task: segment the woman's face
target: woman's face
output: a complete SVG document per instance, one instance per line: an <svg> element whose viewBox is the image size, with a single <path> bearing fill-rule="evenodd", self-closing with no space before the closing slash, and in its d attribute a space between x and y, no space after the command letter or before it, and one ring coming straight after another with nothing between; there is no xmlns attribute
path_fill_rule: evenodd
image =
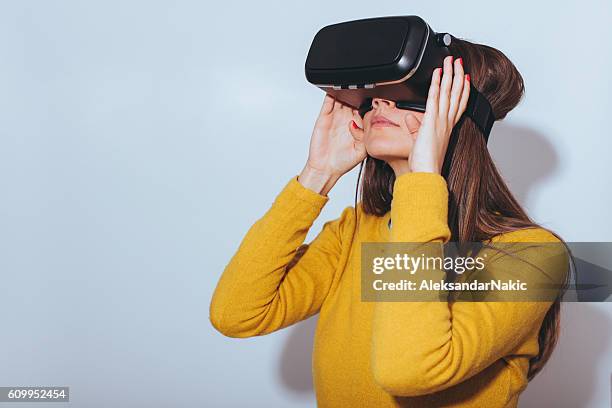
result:
<svg viewBox="0 0 612 408"><path fill-rule="evenodd" d="M378 98L373 98L372 103L372 109L366 113L363 118L364 142L367 153L371 156L375 158L387 161L395 159L407 159L412 151L412 147L417 136L424 113L416 111L396 108L394 101Z"/></svg>

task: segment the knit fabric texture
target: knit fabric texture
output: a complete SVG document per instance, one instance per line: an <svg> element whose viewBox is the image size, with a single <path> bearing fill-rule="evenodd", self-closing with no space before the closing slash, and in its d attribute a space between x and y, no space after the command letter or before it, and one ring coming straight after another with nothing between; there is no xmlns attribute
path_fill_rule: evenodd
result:
<svg viewBox="0 0 612 408"><path fill-rule="evenodd" d="M313 381L318 407L516 407L520 393L525 389L530 358L538 354L538 332L552 301L524 302L361 302L361 242L448 242L451 235L447 221L449 195L446 180L437 173L414 172L401 175L395 180L391 210L381 217L366 214L357 205L358 229L353 207L347 207L337 219L326 222L314 240L297 252L313 223L329 199L305 187L292 177L263 216L252 225L220 277L210 305L210 321L218 331L229 337L243 338L269 334L319 313L314 341L312 364ZM535 252L528 263L517 261L515 257L499 256L491 273L499 280L515 268L530 268L536 282L561 284L565 279L567 264L539 258ZM497 235L492 241L525 242L559 242L555 236L542 228L531 228ZM428 270L433 281L444 279L445 270ZM529 258L529 249L522 255Z"/></svg>

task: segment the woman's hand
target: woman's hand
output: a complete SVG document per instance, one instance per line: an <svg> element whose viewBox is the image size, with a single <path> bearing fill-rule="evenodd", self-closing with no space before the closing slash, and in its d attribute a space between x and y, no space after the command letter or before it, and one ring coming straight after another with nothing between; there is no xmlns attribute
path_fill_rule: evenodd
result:
<svg viewBox="0 0 612 408"><path fill-rule="evenodd" d="M454 70L452 55L444 59L443 68L437 68L433 73L426 104L426 110L408 161L408 171L415 172L430 172L440 174L452 130L466 109L470 91L469 74L465 75L461 58L454 61Z"/></svg>
<svg viewBox="0 0 612 408"><path fill-rule="evenodd" d="M315 123L311 139L308 160L298 179L301 184L325 196L340 177L353 168L367 156L363 140L362 120L357 111L326 94L318 117Z"/></svg>

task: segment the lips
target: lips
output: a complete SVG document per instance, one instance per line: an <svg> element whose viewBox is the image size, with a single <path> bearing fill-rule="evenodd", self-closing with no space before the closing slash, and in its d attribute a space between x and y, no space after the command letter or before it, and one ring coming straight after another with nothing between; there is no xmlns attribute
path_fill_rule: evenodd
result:
<svg viewBox="0 0 612 408"><path fill-rule="evenodd" d="M371 126L399 126L399 125L385 117L385 116L378 114L373 117L370 123Z"/></svg>

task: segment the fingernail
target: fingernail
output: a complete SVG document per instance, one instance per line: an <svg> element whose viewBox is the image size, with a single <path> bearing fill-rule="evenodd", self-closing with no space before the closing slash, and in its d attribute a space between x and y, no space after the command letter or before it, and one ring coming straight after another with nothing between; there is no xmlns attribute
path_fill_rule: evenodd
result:
<svg viewBox="0 0 612 408"><path fill-rule="evenodd" d="M458 60L461 66L462 65L463 67L463 63L462 58L459 58Z"/></svg>
<svg viewBox="0 0 612 408"><path fill-rule="evenodd" d="M467 81L470 81L470 74L466 74L466 77Z"/></svg>
<svg viewBox="0 0 612 408"><path fill-rule="evenodd" d="M355 130L356 128L357 130L358 126L355 122L354 120L350 121L352 122L352 126Z"/></svg>

